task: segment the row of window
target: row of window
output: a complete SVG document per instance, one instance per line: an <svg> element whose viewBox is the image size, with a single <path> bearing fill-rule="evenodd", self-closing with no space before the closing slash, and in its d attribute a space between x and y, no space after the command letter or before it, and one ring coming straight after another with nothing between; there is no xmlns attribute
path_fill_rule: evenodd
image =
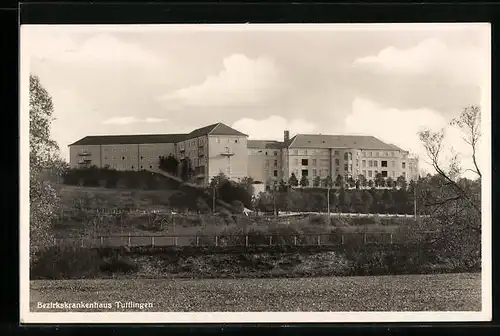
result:
<svg viewBox="0 0 500 336"><path fill-rule="evenodd" d="M110 168L122 170L126 170L130 169L132 170L136 169L136 166L132 165L116 164L108 164L104 165L104 168ZM147 169L147 166L140 165L139 169ZM151 169L154 167L151 165L149 165L149 168Z"/></svg>
<svg viewBox="0 0 500 336"><path fill-rule="evenodd" d="M317 177L319 171L319 177L323 178L327 177L329 174L329 170L325 169L321 169L318 171L317 169L312 169L312 177ZM379 173L376 169L375 171L369 170L363 170L362 175L368 178L374 178ZM299 170L295 168L294 173L297 177L305 176L309 176L309 170L305 169L301 170L301 175L299 175ZM397 175L395 171L391 171L389 176L389 171L381 171L382 177L388 177L390 176L396 179ZM406 173L402 171L402 176L406 178ZM337 168L335 176L339 173L338 169ZM347 175L353 175L348 173Z"/></svg>

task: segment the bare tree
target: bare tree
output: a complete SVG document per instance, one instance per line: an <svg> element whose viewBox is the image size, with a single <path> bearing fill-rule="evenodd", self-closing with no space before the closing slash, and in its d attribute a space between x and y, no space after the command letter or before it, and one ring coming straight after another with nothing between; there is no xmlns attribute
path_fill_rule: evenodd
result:
<svg viewBox="0 0 500 336"><path fill-rule="evenodd" d="M420 139L425 149L430 162L435 170L445 181L445 185L453 189L456 195L448 200L451 201L461 199L465 200L475 211L480 217L481 211L480 203L465 190L457 181L461 174L462 168L459 162L458 154L454 154L450 161L448 170L441 165L440 158L442 153L445 130L443 129L437 132L426 130L419 132ZM476 106L471 106L464 109L458 118L454 118L450 123L451 126L459 126L464 134L463 140L472 147L472 160L474 165L474 169L466 169L475 173L481 178L481 173L477 164L476 156L478 143L481 135L480 128L480 107ZM441 200L440 205L444 204L445 200Z"/></svg>
<svg viewBox="0 0 500 336"><path fill-rule="evenodd" d="M458 126L462 131L464 141L471 147L473 168L468 170L473 172L479 177L473 181L461 177L463 171L457 154L453 153L448 167L444 166L440 160L444 150L443 145L445 129L435 132L427 130L418 133L432 166L437 174L433 176L429 175L419 182L419 197L426 208L425 211L432 215L432 220L440 224L440 234L435 244L445 250L453 253L455 260L463 264L469 264L480 265L481 227L481 199L480 195L481 183L481 173L476 159L477 148L480 138L480 115L481 111L478 106L471 106L464 109L459 116L450 122L450 126Z"/></svg>

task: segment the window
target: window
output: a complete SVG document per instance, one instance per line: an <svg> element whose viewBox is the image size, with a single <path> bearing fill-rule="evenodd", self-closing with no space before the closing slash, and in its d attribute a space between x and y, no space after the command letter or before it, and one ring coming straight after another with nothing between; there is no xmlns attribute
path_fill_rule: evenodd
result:
<svg viewBox="0 0 500 336"><path fill-rule="evenodd" d="M314 155L316 154L316 150L312 150L311 154Z"/></svg>
<svg viewBox="0 0 500 336"><path fill-rule="evenodd" d="M295 165L297 166L299 164L299 160L296 158L294 161Z"/></svg>
<svg viewBox="0 0 500 336"><path fill-rule="evenodd" d="M236 143L238 143L238 140L236 139L233 141Z"/></svg>
<svg viewBox="0 0 500 336"><path fill-rule="evenodd" d="M109 158L106 156L104 156L104 159L107 160Z"/></svg>
<svg viewBox="0 0 500 336"><path fill-rule="evenodd" d="M141 156L140 158L142 161L143 157L143 156Z"/></svg>
<svg viewBox="0 0 500 336"><path fill-rule="evenodd" d="M278 175L278 170L274 170L273 174L276 178Z"/></svg>
<svg viewBox="0 0 500 336"><path fill-rule="evenodd" d="M378 167L378 161L374 160L373 162L373 166L376 167Z"/></svg>
<svg viewBox="0 0 500 336"><path fill-rule="evenodd" d="M405 179L406 177L406 172L402 172L402 175Z"/></svg>
<svg viewBox="0 0 500 336"><path fill-rule="evenodd" d="M231 168L228 166L226 170L227 172L227 174L231 174Z"/></svg>
<svg viewBox="0 0 500 336"><path fill-rule="evenodd" d="M344 164L344 171L347 171L348 169L348 164Z"/></svg>
<svg viewBox="0 0 500 336"><path fill-rule="evenodd" d="M303 169L302 172L302 176L306 176L307 178L308 174L308 170L307 169Z"/></svg>
<svg viewBox="0 0 500 336"><path fill-rule="evenodd" d="M348 153L345 153L344 156L344 160L348 160Z"/></svg>
<svg viewBox="0 0 500 336"><path fill-rule="evenodd" d="M366 168L366 160L362 160L362 168Z"/></svg>
<svg viewBox="0 0 500 336"><path fill-rule="evenodd" d="M316 165L317 164L317 160L316 159L312 159L312 165Z"/></svg>
<svg viewBox="0 0 500 336"><path fill-rule="evenodd" d="M132 164L131 169L134 169L134 166Z"/></svg>
<svg viewBox="0 0 500 336"><path fill-rule="evenodd" d="M308 159L303 159L302 158L301 163L303 166L307 166L308 164Z"/></svg>
<svg viewBox="0 0 500 336"><path fill-rule="evenodd" d="M337 156L341 155L340 154L339 151L334 151L334 155Z"/></svg>
<svg viewBox="0 0 500 336"><path fill-rule="evenodd" d="M312 176L315 177L317 176L317 170L316 169L312 169Z"/></svg>
<svg viewBox="0 0 500 336"><path fill-rule="evenodd" d="M335 165L338 165L336 166L340 165L340 161L337 157L335 160Z"/></svg>
<svg viewBox="0 0 500 336"><path fill-rule="evenodd" d="M356 159L356 167L360 166L359 165L359 161L360 160Z"/></svg>
<svg viewBox="0 0 500 336"><path fill-rule="evenodd" d="M125 160L125 157L122 157L122 160Z"/></svg>
<svg viewBox="0 0 500 336"><path fill-rule="evenodd" d="M140 169L143 169L143 166L141 164Z"/></svg>
<svg viewBox="0 0 500 336"><path fill-rule="evenodd" d="M278 152L276 151L274 151L274 155L277 156L278 154Z"/></svg>
<svg viewBox="0 0 500 336"><path fill-rule="evenodd" d="M395 171L392 171L392 177L395 177Z"/></svg>
<svg viewBox="0 0 500 336"><path fill-rule="evenodd" d="M274 166L276 169L278 162L277 160L274 160Z"/></svg>
<svg viewBox="0 0 500 336"><path fill-rule="evenodd" d="M349 166L348 170L351 171L352 171L352 164L349 164Z"/></svg>
<svg viewBox="0 0 500 336"><path fill-rule="evenodd" d="M386 171L381 171L382 175L382 177L387 177L388 176L388 172Z"/></svg>
<svg viewBox="0 0 500 336"><path fill-rule="evenodd" d="M266 157L268 154L267 150L265 153Z"/></svg>
<svg viewBox="0 0 500 336"><path fill-rule="evenodd" d="M151 164L150 166L151 170L153 168Z"/></svg>
<svg viewBox="0 0 500 336"><path fill-rule="evenodd" d="M110 166L111 165L108 164L104 165L104 168L110 168Z"/></svg>
<svg viewBox="0 0 500 336"><path fill-rule="evenodd" d="M387 167L387 161L381 161L381 167Z"/></svg>
<svg viewBox="0 0 500 336"><path fill-rule="evenodd" d="M368 173L368 177L371 177L369 178L373 177L372 174L373 174L371 170L369 170Z"/></svg>
<svg viewBox="0 0 500 336"><path fill-rule="evenodd" d="M373 168L373 162L374 161L370 160L368 161L370 169L372 166Z"/></svg>
<svg viewBox="0 0 500 336"><path fill-rule="evenodd" d="M362 175L366 177L366 170L363 170L362 173Z"/></svg>
<svg viewBox="0 0 500 336"><path fill-rule="evenodd" d="M269 167L269 160L265 160L265 166L266 168Z"/></svg>
<svg viewBox="0 0 500 336"><path fill-rule="evenodd" d="M366 152L364 152L362 153L363 157L366 157Z"/></svg>
<svg viewBox="0 0 500 336"><path fill-rule="evenodd" d="M406 163L404 162L402 162L402 169L405 169L406 167Z"/></svg>
<svg viewBox="0 0 500 336"><path fill-rule="evenodd" d="M307 155L308 154L307 150L304 150L304 155Z"/></svg>
<svg viewBox="0 0 500 336"><path fill-rule="evenodd" d="M388 157L388 152L385 152L385 156Z"/></svg>

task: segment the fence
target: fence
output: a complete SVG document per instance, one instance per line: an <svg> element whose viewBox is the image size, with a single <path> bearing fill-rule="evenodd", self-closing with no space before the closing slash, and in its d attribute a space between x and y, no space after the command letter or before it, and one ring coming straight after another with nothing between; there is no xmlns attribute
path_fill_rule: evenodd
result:
<svg viewBox="0 0 500 336"><path fill-rule="evenodd" d="M397 244L408 241L403 236L392 233L383 232L377 233L334 233L325 234L291 235L281 234L258 234L236 235L153 235L146 236L140 235L114 235L90 237L86 236L66 238L54 238L54 245L69 245L85 247L116 247L127 246L131 247L148 246L193 246L198 247L265 246L319 246L334 245L338 246L350 243L363 244ZM414 234L423 240L427 240L431 239L436 235L436 231L421 231Z"/></svg>

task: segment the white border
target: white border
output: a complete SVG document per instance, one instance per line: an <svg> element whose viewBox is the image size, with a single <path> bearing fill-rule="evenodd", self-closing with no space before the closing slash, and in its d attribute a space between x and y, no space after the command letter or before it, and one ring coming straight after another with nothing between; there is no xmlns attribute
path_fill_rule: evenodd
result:
<svg viewBox="0 0 500 336"><path fill-rule="evenodd" d="M20 166L20 309L21 323L198 323L259 323L342 322L449 322L472 321L490 321L492 317L491 258L491 159L491 81L491 50L484 56L485 75L481 101L482 107L482 142L490 148L480 160L483 169L482 194L482 312L258 312L210 313L206 312L192 313L162 313L138 312L120 313L113 312L107 313L60 312L40 313L30 312L29 251L29 97L29 57L26 44L23 39L23 25L20 29ZM388 30L402 30L469 29L474 26L485 30L486 44L491 48L491 27L489 23L473 23L467 24L455 23L431 24L278 24L208 25L168 25L168 32L247 30L256 31L260 30L271 31L294 30L303 31L332 29L347 31L373 29ZM58 29L64 27L65 31L86 32L99 30L112 31L166 31L166 25L97 25L88 26L70 25L57 25ZM55 25L29 25L41 29L53 29Z"/></svg>

